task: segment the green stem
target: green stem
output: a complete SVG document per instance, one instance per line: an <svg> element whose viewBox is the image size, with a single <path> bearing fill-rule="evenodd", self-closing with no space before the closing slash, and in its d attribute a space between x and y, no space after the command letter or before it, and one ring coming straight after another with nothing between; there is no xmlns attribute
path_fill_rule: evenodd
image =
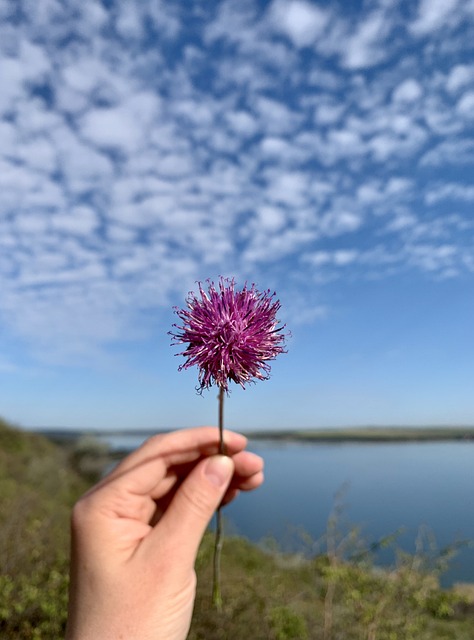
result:
<svg viewBox="0 0 474 640"><path fill-rule="evenodd" d="M222 520L221 507L218 507L216 514L216 527L214 551L213 572L213 580L212 601L217 610L222 610L222 602L220 576L220 565L223 537L223 524ZM226 450L223 436L224 394L224 389L220 386L219 391L218 429L219 427L219 452L222 456L226 454Z"/></svg>
<svg viewBox="0 0 474 640"><path fill-rule="evenodd" d="M219 401L218 419L219 437L219 453L222 455L226 455L226 451L223 434L224 424L224 389L220 386L219 393L219 397L218 395Z"/></svg>

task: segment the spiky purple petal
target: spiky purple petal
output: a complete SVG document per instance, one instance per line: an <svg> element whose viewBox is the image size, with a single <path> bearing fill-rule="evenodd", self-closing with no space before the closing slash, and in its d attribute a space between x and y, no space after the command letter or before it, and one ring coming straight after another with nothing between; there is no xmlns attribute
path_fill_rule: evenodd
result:
<svg viewBox="0 0 474 640"><path fill-rule="evenodd" d="M208 282L208 291L203 290L202 283L198 283L200 298L193 292L189 293L186 301L187 309L175 308L175 312L182 321L182 325L173 325L175 330L169 333L174 338L172 345L187 344L187 348L179 354L186 357L185 363L179 367L180 371L196 365L199 370L199 389L202 390L215 384L227 391L229 379L243 387L254 379L263 380L269 378L270 368L268 362L284 351L285 336L282 332L283 326L278 327L277 313L280 308L280 304L269 291L259 292L253 284L250 289L245 285L242 290L236 292L234 279L227 279L220 277L217 290L212 281Z"/></svg>

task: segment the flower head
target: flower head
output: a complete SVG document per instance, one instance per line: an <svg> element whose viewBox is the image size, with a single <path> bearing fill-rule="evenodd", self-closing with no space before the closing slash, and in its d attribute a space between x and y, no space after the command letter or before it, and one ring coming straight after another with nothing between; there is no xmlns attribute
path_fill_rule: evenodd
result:
<svg viewBox="0 0 474 640"><path fill-rule="evenodd" d="M199 368L199 391L216 384L227 392L229 379L243 387L254 379L263 380L269 378L270 366L268 362L284 351L285 335L281 333L284 326L278 327L277 313L280 308L280 304L269 291L259 292L253 284L250 289L245 285L241 291L235 290L235 280L220 277L217 290L212 281L208 281L208 291L204 290L199 282L199 297L191 291L186 299L187 309L174 308L176 313L182 322L181 326L173 325L175 330L170 332L174 339L172 344L188 344L187 348L179 354L187 358L179 370L186 369L195 365Z"/></svg>

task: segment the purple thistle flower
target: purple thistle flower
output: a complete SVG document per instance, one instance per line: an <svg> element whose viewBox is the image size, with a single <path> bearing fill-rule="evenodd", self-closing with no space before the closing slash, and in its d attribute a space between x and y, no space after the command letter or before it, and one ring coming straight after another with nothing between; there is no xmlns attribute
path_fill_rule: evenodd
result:
<svg viewBox="0 0 474 640"><path fill-rule="evenodd" d="M179 370L186 369L195 365L199 368L199 392L215 384L228 392L228 381L232 380L243 387L254 379L263 380L268 379L270 371L269 361L273 360L279 354L284 352L285 335L281 333L285 325L278 327L276 315L281 305L268 290L261 294L254 285L249 289L246 284L241 291L235 291L235 280L220 277L217 291L213 281L208 281L208 292L198 282L200 298L190 291L186 300L187 309L175 308L175 312L182 322L182 326L172 325L176 330L169 333L174 339L172 345L187 344L187 348L179 354L187 358Z"/></svg>

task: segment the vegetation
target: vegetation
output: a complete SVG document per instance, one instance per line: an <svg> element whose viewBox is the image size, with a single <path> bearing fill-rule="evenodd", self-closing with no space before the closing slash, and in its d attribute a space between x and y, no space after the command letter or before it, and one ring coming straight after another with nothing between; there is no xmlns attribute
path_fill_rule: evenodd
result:
<svg viewBox="0 0 474 640"><path fill-rule="evenodd" d="M88 485L71 467L67 452L57 447L41 436L16 431L0 419L0 638L5 639L50 639L63 637L66 617L70 506Z"/></svg>
<svg viewBox="0 0 474 640"><path fill-rule="evenodd" d="M189 640L243 638L258 640L471 640L474 620L473 597L456 590L439 589L438 576L446 567L450 554L443 552L433 555L430 550L423 550L423 533L418 543L419 551L415 556L399 553L394 567L386 571L373 566L373 552L378 546L394 545L395 536L391 536L376 545L365 545L356 528L344 533L340 530L338 509L329 521L324 545L325 551L308 559L301 555L287 555L265 551L240 538L226 540L223 554L222 593L225 608L219 614L209 605L210 565L212 539L205 538L198 560L198 576L200 584L193 623Z"/></svg>
<svg viewBox="0 0 474 640"><path fill-rule="evenodd" d="M436 557L434 565L422 552L414 557L400 555L395 567L387 571L375 570L371 563L371 553L363 546L356 531L339 532L337 512L329 522L324 551L308 560L304 556L286 555L269 548L265 550L240 538L226 539L224 546L222 564L222 583L223 609L219 613L211 605L213 537L205 536L197 561L198 595L189 640L261 640L471 640L474 621L474 605L464 596L452 590L440 590L436 577L445 564ZM0 637L4 640L56 640L64 636L67 602L69 531L69 514L72 504L94 479L105 456L102 447L89 439L72 446L57 446L40 436L17 431L0 420Z"/></svg>
<svg viewBox="0 0 474 640"><path fill-rule="evenodd" d="M417 442L440 441L474 440L474 427L398 427L394 426L386 427L366 426L368 427L327 429L288 430L268 431L258 431L247 434L251 439L265 439L281 441L320 442Z"/></svg>

